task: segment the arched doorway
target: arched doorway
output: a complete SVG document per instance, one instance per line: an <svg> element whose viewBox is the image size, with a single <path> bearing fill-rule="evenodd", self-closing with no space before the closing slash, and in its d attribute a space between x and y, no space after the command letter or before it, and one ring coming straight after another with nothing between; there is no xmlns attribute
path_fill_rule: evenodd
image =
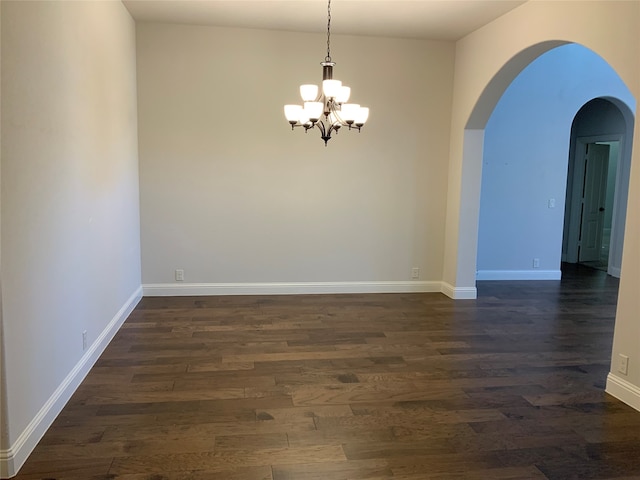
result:
<svg viewBox="0 0 640 480"><path fill-rule="evenodd" d="M587 46L607 61L631 90L635 98L640 98L640 73L637 68L640 33L637 28L640 12L634 2L539 2L527 2L507 15L457 42L452 110L444 258L442 291L454 299L475 298L477 242L484 133L486 122L502 93L523 68L542 54L560 45L575 43ZM628 214L625 235L625 245L617 308L612 358L616 362L625 354L629 359L628 375L620 375L613 369L607 380L607 391L640 411L640 359L637 354L640 329L637 313L640 308L640 298L637 294L640 277L640 233L637 216ZM629 193L629 205L640 204L640 179L638 175L640 124L636 122L634 129L635 148L633 152Z"/></svg>
<svg viewBox="0 0 640 480"><path fill-rule="evenodd" d="M619 98L622 105L635 103L631 93L610 66L595 53L577 44L568 44L550 49L530 63L505 90L485 124L484 135L478 232L477 280L540 280L559 279L562 251L565 196L572 120L582 105L593 98L606 96Z"/></svg>
<svg viewBox="0 0 640 480"><path fill-rule="evenodd" d="M452 159L457 161L450 170L459 183L450 184L449 198L454 206L453 215L448 215L447 238L455 239L455 243L448 241L449 250L445 252L446 260L444 274L446 287L443 291L454 298L476 298L475 288L482 168L486 124L494 108L509 84L508 79L515 79L525 66L546 52L569 43L551 41L537 44L520 51L504 64L484 87L473 104L458 136L453 132ZM633 304L637 297L635 293L637 286L637 272L633 268L633 258L637 258L637 251L633 248L635 237L627 234L627 247L623 262L623 269L614 337L612 360L616 366L622 358L631 365L636 361L633 352L637 352L637 317L633 315ZM606 391L640 411L640 396L637 389L637 375L625 366L624 371L616 367L608 374ZM629 197L637 196L636 178L632 177L630 182ZM635 111L636 98L632 94L627 104L629 111ZM601 92L588 99L600 96L615 102L621 101L610 97L607 92ZM578 105L567 121L569 125L583 103ZM634 220L627 228L633 233L635 224ZM453 125L459 124L462 119L454 117ZM638 138L638 128L635 124L634 135ZM638 159L635 150L631 157Z"/></svg>
<svg viewBox="0 0 640 480"><path fill-rule="evenodd" d="M563 262L580 263L603 270L614 277L620 277L629 184L634 117L627 105L614 98L596 98L584 104L576 115L572 123L568 173L562 256Z"/></svg>

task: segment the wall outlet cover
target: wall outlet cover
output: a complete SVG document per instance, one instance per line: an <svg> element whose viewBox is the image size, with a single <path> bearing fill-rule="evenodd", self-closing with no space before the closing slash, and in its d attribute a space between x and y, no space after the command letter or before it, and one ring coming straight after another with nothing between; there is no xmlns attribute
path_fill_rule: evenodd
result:
<svg viewBox="0 0 640 480"><path fill-rule="evenodd" d="M620 374L627 375L628 373L628 365L629 357L625 355L621 354L619 354L619 358L618 371Z"/></svg>

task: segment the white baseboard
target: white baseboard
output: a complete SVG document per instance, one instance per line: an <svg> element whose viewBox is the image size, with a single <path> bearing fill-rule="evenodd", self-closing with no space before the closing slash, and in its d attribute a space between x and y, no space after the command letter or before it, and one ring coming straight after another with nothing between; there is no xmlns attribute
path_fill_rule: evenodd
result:
<svg viewBox="0 0 640 480"><path fill-rule="evenodd" d="M535 270L481 270L477 271L476 278L478 280L561 280L561 270Z"/></svg>
<svg viewBox="0 0 640 480"><path fill-rule="evenodd" d="M305 282L283 283L178 283L146 284L142 286L145 297L162 296L182 296L257 295L317 294L350 293L442 293L454 299L475 299L477 295L476 287L454 287L446 282L436 281L389 281L387 282Z"/></svg>
<svg viewBox="0 0 640 480"><path fill-rule="evenodd" d="M628 405L636 410L640 411L640 387L637 386L611 373L609 373L607 377L606 388L606 392Z"/></svg>
<svg viewBox="0 0 640 480"><path fill-rule="evenodd" d="M446 282L436 281L389 281L387 282L304 282L282 283L179 283L143 284L142 288L145 297L161 296L194 296L245 295L277 295L300 294L334 294L369 293L442 293L454 299L475 299L477 295L476 287L454 287Z"/></svg>
<svg viewBox="0 0 640 480"><path fill-rule="evenodd" d="M142 297L142 287L139 287L116 314L103 331L87 350L80 360L54 392L45 404L13 444L7 450L0 450L0 477L7 478L15 476L42 437L66 404L126 319L138 303Z"/></svg>
<svg viewBox="0 0 640 480"><path fill-rule="evenodd" d="M447 296L451 298L456 300L475 299L477 298L477 291L476 287L455 287L450 284L446 282L442 282L441 292Z"/></svg>
<svg viewBox="0 0 640 480"><path fill-rule="evenodd" d="M387 282L303 282L281 283L180 283L146 284L142 286L145 297L150 296L188 296L251 295L266 295L356 293L410 293L441 292L441 281L389 281Z"/></svg>

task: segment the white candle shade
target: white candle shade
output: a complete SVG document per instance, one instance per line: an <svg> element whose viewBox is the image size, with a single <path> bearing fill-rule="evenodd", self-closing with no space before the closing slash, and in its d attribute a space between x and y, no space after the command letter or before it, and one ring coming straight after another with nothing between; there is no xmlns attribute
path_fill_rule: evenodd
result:
<svg viewBox="0 0 640 480"><path fill-rule="evenodd" d="M329 98L333 98L337 96L340 91L342 85L342 81L330 79L332 80L323 80L323 92L325 96Z"/></svg>
<svg viewBox="0 0 640 480"><path fill-rule="evenodd" d="M318 86L310 84L305 84L300 86L300 94L304 102L308 102L315 101L318 95Z"/></svg>
<svg viewBox="0 0 640 480"><path fill-rule="evenodd" d="M305 102L304 107L305 113L311 121L316 121L322 116L324 104L321 102Z"/></svg>
<svg viewBox="0 0 640 480"><path fill-rule="evenodd" d="M369 115L369 108L365 107L360 107L358 111L356 113L355 120L355 124L359 126L365 124L367 120Z"/></svg>
<svg viewBox="0 0 640 480"><path fill-rule="evenodd" d="M284 105L284 112L285 116L289 122L296 122L300 119L300 114L302 111L302 106L298 105Z"/></svg>
<svg viewBox="0 0 640 480"><path fill-rule="evenodd" d="M336 101L339 103L345 103L349 100L351 89L350 87L342 85L336 97Z"/></svg>
<svg viewBox="0 0 640 480"><path fill-rule="evenodd" d="M360 104L343 104L341 108L341 115L343 120L348 123L350 122L354 123L357 113L360 108Z"/></svg>

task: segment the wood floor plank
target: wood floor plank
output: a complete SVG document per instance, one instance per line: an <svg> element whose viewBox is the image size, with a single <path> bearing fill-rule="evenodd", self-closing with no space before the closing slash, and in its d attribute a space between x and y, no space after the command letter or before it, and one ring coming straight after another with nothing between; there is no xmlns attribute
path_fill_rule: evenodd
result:
<svg viewBox="0 0 640 480"><path fill-rule="evenodd" d="M430 479L495 480L639 479L640 471L640 413L604 393L614 326L618 281L603 272L564 264L562 281L520 282L478 282L478 300L459 302L438 294L388 294L174 297L143 298L37 446L16 480L426 480Z"/></svg>
<svg viewBox="0 0 640 480"><path fill-rule="evenodd" d="M445 399L467 397L463 391L454 387L428 388L421 388L410 382L382 384L372 383L367 384L355 383L326 386L324 385L291 387L293 403L300 406L307 405L329 405L368 403L372 401L392 401L396 402L403 401Z"/></svg>
<svg viewBox="0 0 640 480"><path fill-rule="evenodd" d="M215 452L221 452L251 451L274 448L283 449L290 447L287 433L274 433L272 434L243 434L221 435L216 436L216 443Z"/></svg>
<svg viewBox="0 0 640 480"><path fill-rule="evenodd" d="M62 459L55 460L51 459L39 459L34 454L21 470L18 476L13 478L28 479L40 479L55 476L62 477L91 478L92 476L107 475L112 463L112 458L94 458L90 457L78 458L66 457Z"/></svg>
<svg viewBox="0 0 640 480"><path fill-rule="evenodd" d="M514 467L483 469L470 471L466 470L457 473L451 472L433 471L431 470L418 473L408 474L404 474L394 470L392 479L397 480L429 480L433 479L448 480L485 480L489 479L494 480L537 480L548 479L536 466L528 466L526 467Z"/></svg>
<svg viewBox="0 0 640 480"><path fill-rule="evenodd" d="M168 472L184 470L205 470L215 472L230 470L240 467L261 466L275 464L287 465L292 464L333 462L347 460L340 446L313 446L311 447L285 448L274 448L255 450L248 449L240 450L191 454L178 454L138 456L115 458L109 472L118 475L124 473L139 473Z"/></svg>
<svg viewBox="0 0 640 480"><path fill-rule="evenodd" d="M375 478L391 478L394 474L389 468L386 461L382 460L365 460L361 461L346 461L291 465L274 465L273 470L273 480L361 480Z"/></svg>
<svg viewBox="0 0 640 480"><path fill-rule="evenodd" d="M112 475L103 480L108 480L116 478L119 480L272 480L272 469L268 466L263 466L259 467L240 467L228 470L220 471L210 471L202 470L174 472L165 472L160 475L149 475L148 473L134 474L120 474L116 476ZM86 479L69 479L72 480L88 480Z"/></svg>

